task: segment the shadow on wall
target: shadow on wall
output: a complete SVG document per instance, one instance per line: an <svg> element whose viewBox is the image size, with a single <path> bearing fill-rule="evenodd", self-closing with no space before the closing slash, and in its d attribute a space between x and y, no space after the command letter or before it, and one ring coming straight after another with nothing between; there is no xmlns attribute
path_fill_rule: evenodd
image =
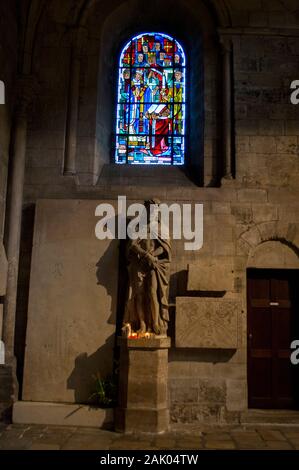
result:
<svg viewBox="0 0 299 470"><path fill-rule="evenodd" d="M108 324L116 324L117 300L117 290L115 284L115 274L114 269L111 269L111 267L115 266L115 257L119 255L119 244L118 240L111 240L111 242L106 250L96 264L96 274L97 284L103 286L106 290L107 294L111 299L111 306L110 315L107 321Z"/></svg>
<svg viewBox="0 0 299 470"><path fill-rule="evenodd" d="M103 378L112 373L112 371L114 338L114 333L106 340L105 344L92 354L88 356L86 352L78 355L75 360L75 365L67 381L67 389L71 389L74 390L74 399L75 403L89 403L89 399L94 390L94 383L96 374L99 374Z"/></svg>
<svg viewBox="0 0 299 470"><path fill-rule="evenodd" d="M115 372L113 369L116 356L115 346L117 326L120 322L123 304L124 282L125 277L121 269L123 269L123 244L116 240L111 240L106 250L95 265L96 269L96 282L98 286L103 286L111 300L111 305L110 312L103 312L100 304L98 307L100 318L109 316L107 323L111 325L115 325L114 333L107 338L103 338L104 344L97 349L93 354L89 355L85 351L76 357L74 367L67 381L67 388L74 390L74 401L77 403L90 403L89 399L94 391L94 382L97 375L103 379ZM117 266L118 272L115 274L115 266ZM116 227L117 220L114 220Z"/></svg>
<svg viewBox="0 0 299 470"><path fill-rule="evenodd" d="M169 351L169 362L178 361L189 362L214 363L212 364L229 362L236 352L236 349L214 349L192 348L178 348L180 349L171 348Z"/></svg>

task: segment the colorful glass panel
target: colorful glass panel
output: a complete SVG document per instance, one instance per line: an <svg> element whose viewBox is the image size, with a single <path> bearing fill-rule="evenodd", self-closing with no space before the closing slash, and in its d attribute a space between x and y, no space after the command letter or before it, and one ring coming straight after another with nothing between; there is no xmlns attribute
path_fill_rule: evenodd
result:
<svg viewBox="0 0 299 470"><path fill-rule="evenodd" d="M177 41L166 34L158 33L145 33L132 38L126 45L121 53L119 63L118 98L116 120L115 161L120 164L148 164L183 165L185 160L185 148L186 90L186 61L183 49Z"/></svg>

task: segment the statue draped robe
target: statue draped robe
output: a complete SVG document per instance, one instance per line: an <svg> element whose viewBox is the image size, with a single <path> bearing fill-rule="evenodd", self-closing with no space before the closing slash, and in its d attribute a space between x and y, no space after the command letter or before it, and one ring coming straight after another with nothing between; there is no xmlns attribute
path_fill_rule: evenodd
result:
<svg viewBox="0 0 299 470"><path fill-rule="evenodd" d="M127 251L129 282L124 319L124 324L130 324L133 331L138 331L143 333L150 332L160 335L166 335L169 318L168 307L168 292L171 250L170 241L157 236L155 239L144 239L130 240L128 243ZM151 264L146 258L146 254L150 254L156 258L155 262Z"/></svg>

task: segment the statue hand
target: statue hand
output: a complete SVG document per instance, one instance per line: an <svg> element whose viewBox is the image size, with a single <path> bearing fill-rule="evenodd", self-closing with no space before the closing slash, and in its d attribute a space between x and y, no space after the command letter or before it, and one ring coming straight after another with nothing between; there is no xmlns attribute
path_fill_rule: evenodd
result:
<svg viewBox="0 0 299 470"><path fill-rule="evenodd" d="M155 266L157 262L157 258L149 253L147 253L145 257L148 262L148 263L150 267L154 267Z"/></svg>

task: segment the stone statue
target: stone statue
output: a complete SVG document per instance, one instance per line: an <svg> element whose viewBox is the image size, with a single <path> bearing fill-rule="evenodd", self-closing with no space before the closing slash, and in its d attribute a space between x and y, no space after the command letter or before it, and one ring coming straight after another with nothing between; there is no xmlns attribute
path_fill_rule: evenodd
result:
<svg viewBox="0 0 299 470"><path fill-rule="evenodd" d="M150 212L150 206L153 205L158 208L159 200L153 199L144 203L147 214L146 237L128 241L126 254L128 263L129 284L125 309L123 333L126 337L132 335L139 336L149 336L151 335L166 336L169 318L168 307L168 292L170 265L171 251L170 240L161 238L160 229L160 221L157 219L157 225L159 229L154 238L150 239L150 221L152 216Z"/></svg>

